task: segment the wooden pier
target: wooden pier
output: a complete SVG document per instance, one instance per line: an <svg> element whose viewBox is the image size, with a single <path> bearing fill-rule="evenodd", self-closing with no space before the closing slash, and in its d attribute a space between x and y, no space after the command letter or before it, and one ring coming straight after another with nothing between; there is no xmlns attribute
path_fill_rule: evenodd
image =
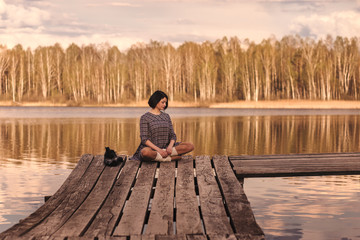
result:
<svg viewBox="0 0 360 240"><path fill-rule="evenodd" d="M32 214L0 235L0 239L55 239L68 240L74 239L168 240L207 240L230 239L234 240L249 239L264 239L264 233L255 220L250 204L238 179L249 177L267 177L342 174L360 174L360 153L334 153L330 154L310 154L239 156L196 156L184 156L180 161L159 163L127 160L117 167L104 167L103 156L84 155L61 187L45 204Z"/></svg>
<svg viewBox="0 0 360 240"><path fill-rule="evenodd" d="M228 157L224 156L214 156L211 160L210 156L185 156L180 161L159 163L153 162L143 162L128 160L116 167L105 167L103 163L103 156L84 155L62 186L45 204L32 214L0 235L0 239L108 239L137 240L144 239L149 240L192 239L196 240L229 239L264 239L264 233L256 222L249 202L231 167Z"/></svg>

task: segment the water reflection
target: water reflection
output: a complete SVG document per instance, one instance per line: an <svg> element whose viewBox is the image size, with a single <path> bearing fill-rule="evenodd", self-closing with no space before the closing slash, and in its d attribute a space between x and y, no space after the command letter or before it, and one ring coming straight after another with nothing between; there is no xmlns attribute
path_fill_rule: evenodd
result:
<svg viewBox="0 0 360 240"><path fill-rule="evenodd" d="M359 140L360 136L360 115L348 115L346 116L253 116L231 117L207 117L173 118L173 124L179 140L193 142L196 148L193 154L197 155L204 154L212 155L217 154L237 155L242 154L276 154L299 153L346 152L356 152L360 150ZM0 119L0 150L1 154L0 161L10 161L14 164L24 163L13 159L45 162L55 164L66 164L70 167L85 153L100 154L104 153L104 146L110 146L120 153L131 155L139 144L139 118L132 119L22 119L6 120Z"/></svg>
<svg viewBox="0 0 360 240"><path fill-rule="evenodd" d="M360 207L360 176L315 176L313 177L271 178L259 178L245 179L245 191L250 201L257 220L269 239L322 239L326 240L337 239L359 239Z"/></svg>

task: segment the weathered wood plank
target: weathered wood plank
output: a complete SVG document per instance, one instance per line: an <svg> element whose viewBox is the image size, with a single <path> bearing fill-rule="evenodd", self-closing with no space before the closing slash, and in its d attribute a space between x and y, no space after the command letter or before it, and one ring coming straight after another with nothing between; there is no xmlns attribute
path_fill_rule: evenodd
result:
<svg viewBox="0 0 360 240"><path fill-rule="evenodd" d="M255 236L243 234L236 234L226 235L222 235L210 234L212 235L208 235L208 239L211 240L263 240L266 238L263 236Z"/></svg>
<svg viewBox="0 0 360 240"><path fill-rule="evenodd" d="M223 202L222 196L220 190L213 173L213 169L211 165L211 161L209 156L198 156L195 158L196 168L196 174L198 182L199 190L200 203L203 220L204 220L205 230L207 234L222 234L220 235L232 234L234 233L231 227Z"/></svg>
<svg viewBox="0 0 360 240"><path fill-rule="evenodd" d="M155 236L155 240L186 240L186 235L184 234L178 234L176 235L157 235Z"/></svg>
<svg viewBox="0 0 360 240"><path fill-rule="evenodd" d="M137 235L132 235L130 236L130 240L155 240L155 235L141 235L135 234Z"/></svg>
<svg viewBox="0 0 360 240"><path fill-rule="evenodd" d="M157 166L157 162L142 162L141 168L132 193L128 202L124 209L123 214L120 220L119 224L116 228L113 235L116 236L128 236L134 234L141 234L142 232L144 222L150 197L152 187Z"/></svg>
<svg viewBox="0 0 360 240"><path fill-rule="evenodd" d="M173 224L174 206L175 168L175 161L171 162L164 162L160 164L159 172L159 176L157 180L155 194L151 206L151 210L149 219L145 234L164 234L170 235L174 234Z"/></svg>
<svg viewBox="0 0 360 240"><path fill-rule="evenodd" d="M236 175L242 177L274 177L297 176L308 176L331 175L346 175L359 174L360 170L346 169L339 170L338 168L331 169L317 170L312 169L314 168L302 169L299 168L295 169L260 169L256 170L252 168L247 169L245 168L237 169L239 168L234 168Z"/></svg>
<svg viewBox="0 0 360 240"><path fill-rule="evenodd" d="M17 237L25 233L35 226L36 226L44 219L51 214L66 197L69 194L74 190L74 186L79 180L83 175L91 163L93 159L93 155L89 154L84 154L81 158L76 166L62 185L52 197L43 205L37 210L19 223L10 228L4 232L0 233L0 239L4 239L7 235L11 238Z"/></svg>
<svg viewBox="0 0 360 240"><path fill-rule="evenodd" d="M67 239L63 237L47 236L41 236L39 237L34 238L36 239L31 239L34 240L67 240Z"/></svg>
<svg viewBox="0 0 360 240"><path fill-rule="evenodd" d="M207 236L202 234L201 235L197 234L187 234L186 237L187 240L207 240Z"/></svg>
<svg viewBox="0 0 360 240"><path fill-rule="evenodd" d="M194 161L192 156L188 155L182 157L178 164L176 183L175 205L176 207L176 234L203 234L198 202L195 189L194 176L194 166L193 168Z"/></svg>
<svg viewBox="0 0 360 240"><path fill-rule="evenodd" d="M238 201L245 203L248 203L248 200L243 189L243 188L237 179L231 166L227 156L222 156L215 155L213 158L214 165L216 172L218 180L219 178L221 189L225 197L228 195L230 195L234 194L238 199Z"/></svg>
<svg viewBox="0 0 360 240"><path fill-rule="evenodd" d="M98 179L99 176L105 167L102 160L102 156L96 156L92 162L92 163L86 171L82 178L77 183L74 190L66 196L66 197L56 209L46 219L33 229L24 235L30 239L34 236L48 236L52 234L68 220L74 212L81 204L86 198Z"/></svg>
<svg viewBox="0 0 360 240"><path fill-rule="evenodd" d="M108 236L104 237L106 236L98 237L87 237L83 236L79 237L80 236L76 237L67 237L64 239L63 237L63 240L127 240L127 238L125 237L116 237Z"/></svg>
<svg viewBox="0 0 360 240"><path fill-rule="evenodd" d="M123 167L124 163L114 167L105 167L105 168L89 195L81 205L70 218L66 223L62 225L60 229L53 236L80 236L86 229L96 215L101 206L108 195L112 187L121 168ZM98 160L103 161L103 156Z"/></svg>
<svg viewBox="0 0 360 240"><path fill-rule="evenodd" d="M214 156L213 159L214 164L218 180L227 205L232 222L236 232L244 235L251 236L264 236L264 233L256 222L255 218L247 198L241 185L238 181L231 167L227 156Z"/></svg>
<svg viewBox="0 0 360 240"><path fill-rule="evenodd" d="M243 160L232 161L233 167L237 175L243 177L251 177L274 176L320 175L331 174L354 174L360 172L360 159L352 158L341 158L343 159L332 158L324 159L326 158L315 159L311 159L301 158L299 159L295 159L289 160L283 159L261 160L255 160L251 161Z"/></svg>
<svg viewBox="0 0 360 240"><path fill-rule="evenodd" d="M236 239L239 240L265 240L265 236L251 236L244 234L235 234Z"/></svg>
<svg viewBox="0 0 360 240"><path fill-rule="evenodd" d="M353 157L355 158L360 157L360 153L356 152L352 153L323 153L303 154L284 154L264 155L247 155L229 156L230 161L243 160L259 160L263 159L267 160L278 159L286 159L307 158L344 158Z"/></svg>
<svg viewBox="0 0 360 240"><path fill-rule="evenodd" d="M96 240L127 240L127 237L125 236L120 237L108 236L100 236L98 237L93 239ZM91 239L93 238L85 237L84 235L83 239L85 240L87 239Z"/></svg>
<svg viewBox="0 0 360 240"><path fill-rule="evenodd" d="M132 184L135 180L136 174L140 165L140 161L132 160L127 160L124 167L123 167L117 180L114 186L104 204L96 216L94 220L90 226L85 233L84 236L87 237L95 236L105 238L105 236L110 236L115 227L116 222L125 203L127 197L130 191Z"/></svg>
<svg viewBox="0 0 360 240"><path fill-rule="evenodd" d="M131 235L130 238L130 240L155 240L155 235Z"/></svg>
<svg viewBox="0 0 360 240"><path fill-rule="evenodd" d="M308 164L306 165L326 165L343 166L347 164L360 164L360 158L321 158L319 159L315 158L311 159L305 158L300 158L298 159L280 159L262 160L264 159L258 160L254 160L250 161L246 160L242 160L232 161L233 167L246 166L270 166L276 164L280 166L294 165L295 166Z"/></svg>

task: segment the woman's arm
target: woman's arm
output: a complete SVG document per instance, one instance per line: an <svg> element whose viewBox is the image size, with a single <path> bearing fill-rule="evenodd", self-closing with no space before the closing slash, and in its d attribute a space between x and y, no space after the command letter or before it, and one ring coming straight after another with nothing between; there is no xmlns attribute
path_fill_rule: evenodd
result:
<svg viewBox="0 0 360 240"><path fill-rule="evenodd" d="M168 121L170 130L169 132L169 136L170 142L167 148L166 149L167 153L170 155L172 152L173 145L174 145L177 139L176 135L174 131L171 119L169 115L168 116Z"/></svg>

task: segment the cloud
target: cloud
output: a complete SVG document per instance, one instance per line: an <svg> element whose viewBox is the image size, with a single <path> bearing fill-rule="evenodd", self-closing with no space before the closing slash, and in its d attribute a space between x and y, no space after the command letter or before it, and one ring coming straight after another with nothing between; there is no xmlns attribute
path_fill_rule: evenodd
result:
<svg viewBox="0 0 360 240"><path fill-rule="evenodd" d="M0 28L7 29L31 28L38 28L42 26L44 22L50 19L50 14L42 9L34 7L26 7L22 5L16 5L7 3L3 0L0 0Z"/></svg>
<svg viewBox="0 0 360 240"><path fill-rule="evenodd" d="M209 40L209 41L213 41L217 39L216 37L208 36L193 34L179 34L175 35L166 35L162 37L166 42L170 42L177 46L182 44L183 43L188 41L197 42L203 42Z"/></svg>
<svg viewBox="0 0 360 240"><path fill-rule="evenodd" d="M74 43L79 46L83 45L96 44L102 44L107 43L111 46L117 46L121 50L125 50L135 43L140 42L145 42L145 40L141 38L133 37L122 36L118 34L92 34L90 35L70 34L62 36L40 32L24 32L16 32L12 34L0 35L0 43L15 43L11 45L7 45L8 48L12 48L15 44L20 43L23 47L25 49L29 47L33 50L40 46L46 46L53 45L58 42L63 48L67 48L70 44ZM23 40L26 39L26 41Z"/></svg>
<svg viewBox="0 0 360 240"><path fill-rule="evenodd" d="M138 7L142 6L140 4L136 4L127 2L103 2L101 3L87 3L86 6L91 7L109 6L120 7Z"/></svg>
<svg viewBox="0 0 360 240"><path fill-rule="evenodd" d="M353 37L357 35L360 31L360 13L356 11L348 10L350 11L344 11L334 12L330 14L324 15L313 14L309 16L300 16L296 18L291 26L291 30L295 33L299 34L302 36L315 36L319 38L323 38L329 34L335 36Z"/></svg>
<svg viewBox="0 0 360 240"><path fill-rule="evenodd" d="M192 25L195 23L191 20L182 18L178 18L176 21L177 24L184 25Z"/></svg>
<svg viewBox="0 0 360 240"><path fill-rule="evenodd" d="M11 47L19 43L25 46L35 48L41 45L52 45L57 42L65 46L73 42L80 45L93 43L97 44L107 42L112 45L118 45L121 50L138 42L148 42L152 39L163 42L169 42L175 45L188 41L202 42L207 40L212 41L226 36L231 37L236 35L240 39L248 38L253 41L260 41L272 35L279 37L290 34L299 34L303 36L321 37L329 34L347 36L359 32L359 13L356 9L360 7L360 0L320 0L314 1L304 0L158 0L48 0L0 0L0 43Z"/></svg>
<svg viewBox="0 0 360 240"><path fill-rule="evenodd" d="M55 9L60 5L53 3L46 3L39 0L33 1L15 0L10 3L4 0L0 0L0 45L6 45L9 49L17 44L21 44L25 49L29 47L33 50L39 46L47 46L52 45L58 42L65 48L72 43L80 45L109 43L111 45L116 45L122 50L129 48L133 44L140 41L145 41L141 37L121 31L121 26L112 26L105 23L95 23L84 20L77 12L60 11ZM125 6L130 6L127 4L117 4L114 2L109 2L110 5Z"/></svg>

